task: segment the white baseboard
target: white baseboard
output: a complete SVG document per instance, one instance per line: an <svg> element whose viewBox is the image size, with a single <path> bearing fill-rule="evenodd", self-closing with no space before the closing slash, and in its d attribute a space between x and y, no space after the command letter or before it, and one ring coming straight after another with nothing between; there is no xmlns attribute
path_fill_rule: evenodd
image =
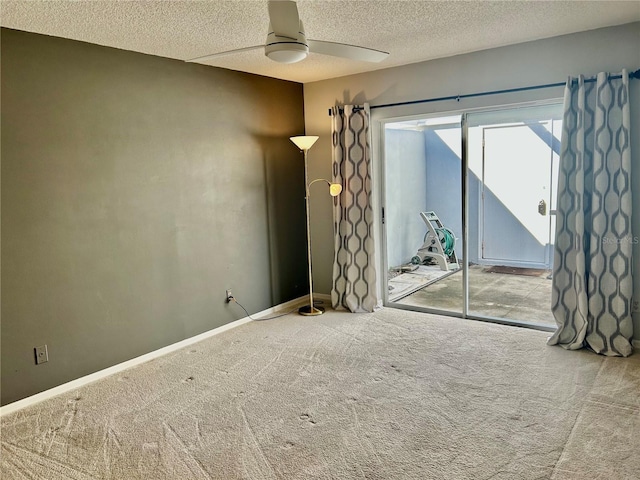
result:
<svg viewBox="0 0 640 480"><path fill-rule="evenodd" d="M140 356L60 385L34 395L0 407L0 417L6 415L64 393L71 391L88 384L157 358L180 349L252 321L248 316L167 346ZM308 296L304 296L253 314L254 319L293 309L297 306L303 305Z"/></svg>
<svg viewBox="0 0 640 480"><path fill-rule="evenodd" d="M314 293L313 296L314 296L314 300L321 300L329 305L331 304L331 295L329 294L324 294Z"/></svg>

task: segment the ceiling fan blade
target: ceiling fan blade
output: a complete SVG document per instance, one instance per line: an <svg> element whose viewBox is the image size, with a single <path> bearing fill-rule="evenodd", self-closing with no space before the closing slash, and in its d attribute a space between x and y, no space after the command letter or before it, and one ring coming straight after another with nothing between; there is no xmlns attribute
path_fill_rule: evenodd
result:
<svg viewBox="0 0 640 480"><path fill-rule="evenodd" d="M300 21L296 2L288 0L270 0L268 3L268 9L271 25L276 36L290 38L297 41L298 36Z"/></svg>
<svg viewBox="0 0 640 480"><path fill-rule="evenodd" d="M263 49L265 45L259 45L237 49L212 54L185 60L185 62L191 63L204 61L212 59L242 52L249 51L257 49Z"/></svg>
<svg viewBox="0 0 640 480"><path fill-rule="evenodd" d="M307 39L310 52L346 58L353 60L358 60L370 62L379 62L385 59L390 53L368 48L345 44L333 42L314 40Z"/></svg>

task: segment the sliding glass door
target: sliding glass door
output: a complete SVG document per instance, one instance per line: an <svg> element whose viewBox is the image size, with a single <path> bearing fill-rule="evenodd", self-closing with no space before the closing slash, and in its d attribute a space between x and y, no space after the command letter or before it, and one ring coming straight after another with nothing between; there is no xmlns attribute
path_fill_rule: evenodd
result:
<svg viewBox="0 0 640 480"><path fill-rule="evenodd" d="M396 307L547 328L554 325L550 312L555 196L560 138L561 104L550 104L398 120L384 123L384 229L386 268L387 304Z"/></svg>
<svg viewBox="0 0 640 480"><path fill-rule="evenodd" d="M467 210L469 259L467 288L468 294L467 315L473 317L493 318L542 326L555 326L550 309L551 295L551 274L553 258L553 239L555 230L554 209L560 139L562 107L558 104L511 108L467 114L465 119L467 178L468 189Z"/></svg>
<svg viewBox="0 0 640 480"><path fill-rule="evenodd" d="M408 307L461 315L463 311L462 251L462 138L461 115L423 118L385 124L385 195L386 269L388 302Z"/></svg>

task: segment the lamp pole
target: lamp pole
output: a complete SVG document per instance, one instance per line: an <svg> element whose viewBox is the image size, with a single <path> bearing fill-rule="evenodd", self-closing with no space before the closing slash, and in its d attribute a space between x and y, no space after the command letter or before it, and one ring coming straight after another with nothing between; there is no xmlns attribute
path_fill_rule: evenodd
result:
<svg viewBox="0 0 640 480"><path fill-rule="evenodd" d="M323 309L314 307L313 294L312 262L311 249L310 222L309 198L310 196L310 185L308 181L308 162L307 157L308 153L308 149L303 149L304 159L305 181L306 228L307 234L308 273L310 293L309 294L309 307L300 307L299 312L300 314L310 316L319 315L323 313Z"/></svg>

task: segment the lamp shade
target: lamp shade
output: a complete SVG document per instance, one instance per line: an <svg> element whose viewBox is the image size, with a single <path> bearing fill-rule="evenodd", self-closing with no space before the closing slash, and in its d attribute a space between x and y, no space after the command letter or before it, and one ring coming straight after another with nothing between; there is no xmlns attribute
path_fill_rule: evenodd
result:
<svg viewBox="0 0 640 480"><path fill-rule="evenodd" d="M300 148L300 150L306 151L312 147L319 137L317 136L294 136L289 139Z"/></svg>
<svg viewBox="0 0 640 480"><path fill-rule="evenodd" d="M334 197L339 195L342 191L342 186L341 184L333 183L332 185L331 183L329 189L330 195Z"/></svg>

